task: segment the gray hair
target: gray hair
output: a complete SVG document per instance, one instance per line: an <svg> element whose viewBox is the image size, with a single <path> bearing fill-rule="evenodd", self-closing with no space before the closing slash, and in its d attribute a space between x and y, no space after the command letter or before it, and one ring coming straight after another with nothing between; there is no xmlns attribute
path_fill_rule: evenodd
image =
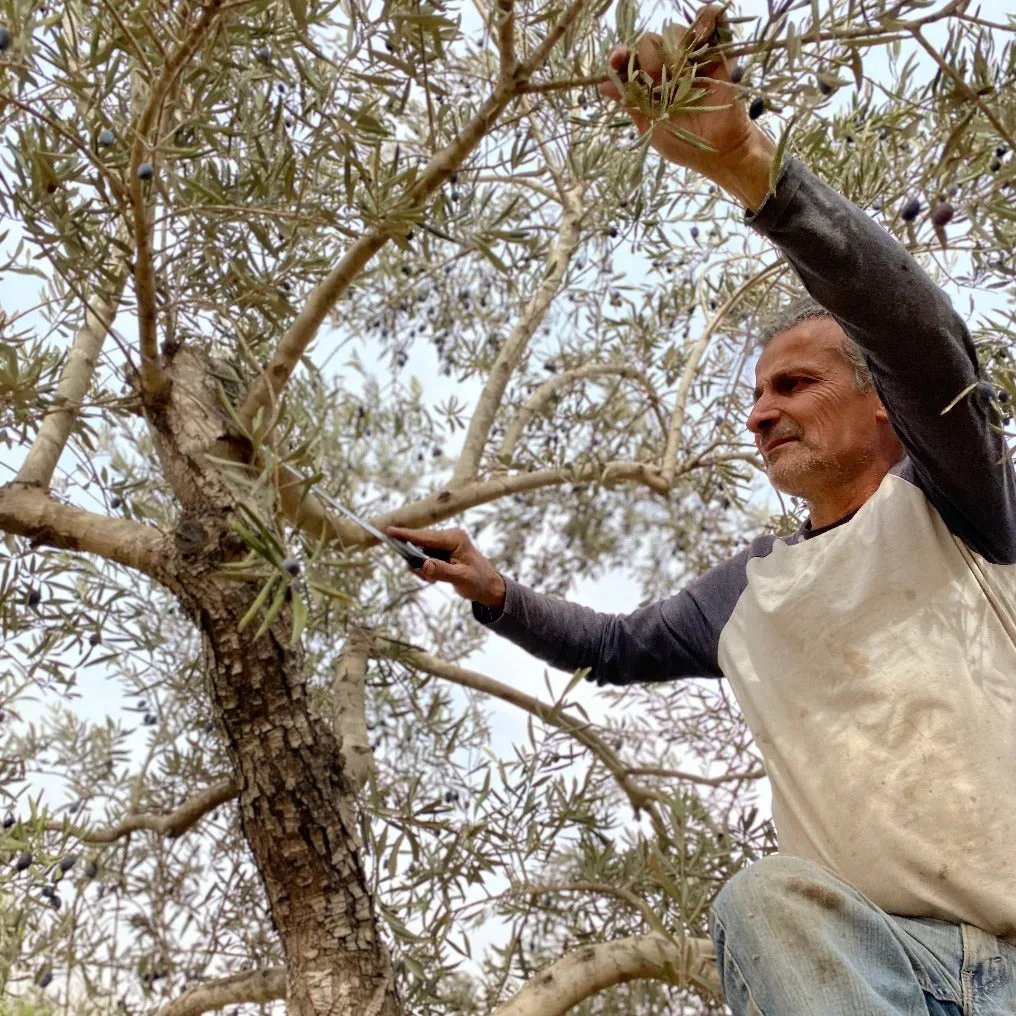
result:
<svg viewBox="0 0 1016 1016"><path fill-rule="evenodd" d="M789 305L770 315L763 321L757 345L760 351L765 349L776 336L807 320L832 316L828 311L808 295L802 295L793 299ZM844 360L851 369L853 388L860 393L875 392L875 387L871 373L860 347L845 333L840 345L840 352Z"/></svg>

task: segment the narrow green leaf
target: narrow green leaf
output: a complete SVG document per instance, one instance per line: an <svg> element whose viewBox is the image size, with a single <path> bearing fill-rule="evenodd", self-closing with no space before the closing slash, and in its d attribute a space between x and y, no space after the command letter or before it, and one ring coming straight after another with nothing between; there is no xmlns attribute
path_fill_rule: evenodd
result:
<svg viewBox="0 0 1016 1016"><path fill-rule="evenodd" d="M266 601L274 585L281 577L277 574L272 574L264 584L258 594L251 606L240 621L238 625L238 631L243 631L252 622L263 605Z"/></svg>

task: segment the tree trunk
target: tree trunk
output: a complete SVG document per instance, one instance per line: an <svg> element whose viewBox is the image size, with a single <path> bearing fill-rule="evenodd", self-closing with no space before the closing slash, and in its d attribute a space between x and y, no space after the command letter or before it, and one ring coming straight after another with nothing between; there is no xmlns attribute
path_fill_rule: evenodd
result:
<svg viewBox="0 0 1016 1016"><path fill-rule="evenodd" d="M177 528L177 559L169 569L184 607L199 625L203 639L209 689L232 764L243 831L265 886L273 920L283 947L287 971L287 1012L292 1016L398 1016L401 1010L395 991L391 959L377 929L374 904L358 850L356 793L353 780L344 771L339 745L328 720L313 716L305 677L303 648L289 648L292 621L289 606L283 609L268 632L254 640L260 617L241 633L237 626L258 593L260 582L236 583L217 574L223 561L240 558L245 550L226 524L245 491L234 488L205 454L214 446L221 456L224 419L207 372L208 361L192 352L173 363L171 395L150 416L156 449L182 503L184 519Z"/></svg>

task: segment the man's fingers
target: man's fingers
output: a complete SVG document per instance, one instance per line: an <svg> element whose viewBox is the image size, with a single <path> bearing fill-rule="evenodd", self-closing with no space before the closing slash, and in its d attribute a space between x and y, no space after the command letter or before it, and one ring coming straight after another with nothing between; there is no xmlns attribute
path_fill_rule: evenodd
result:
<svg viewBox="0 0 1016 1016"><path fill-rule="evenodd" d="M620 71L627 66L630 54L629 47L619 44L612 47L607 55L607 64L616 71Z"/></svg>
<svg viewBox="0 0 1016 1016"><path fill-rule="evenodd" d="M662 57L662 38L656 33L647 33L640 38L637 45L636 54L639 69L649 75L654 82L660 82L663 64Z"/></svg>
<svg viewBox="0 0 1016 1016"><path fill-rule="evenodd" d="M691 35L691 48L696 49L707 46L712 47L731 40L732 36L727 22L726 8L716 4L712 4L700 10L689 31ZM702 66L700 71L702 75L723 80L730 80L726 59L719 57Z"/></svg>
<svg viewBox="0 0 1016 1016"><path fill-rule="evenodd" d="M461 545L462 540L460 532L456 530L414 529L399 527L387 527L387 535L412 542L423 548L433 548L449 550L454 550Z"/></svg>
<svg viewBox="0 0 1016 1016"><path fill-rule="evenodd" d="M429 557L418 570L420 575L428 581L444 581L453 583L462 578L464 569L462 565L446 563Z"/></svg>

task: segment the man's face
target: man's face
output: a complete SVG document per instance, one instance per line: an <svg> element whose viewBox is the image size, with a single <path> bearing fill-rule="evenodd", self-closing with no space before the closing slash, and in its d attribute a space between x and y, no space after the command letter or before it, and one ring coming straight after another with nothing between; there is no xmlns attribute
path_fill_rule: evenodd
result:
<svg viewBox="0 0 1016 1016"><path fill-rule="evenodd" d="M807 320L776 336L763 351L756 367L755 403L747 424L766 463L769 477L775 488L793 496L803 497L813 504L835 497L869 474L882 453L878 423L888 419L876 393L857 393L852 384L852 371L838 350L844 334L835 320L824 317ZM792 439L787 443L770 447L783 437Z"/></svg>

